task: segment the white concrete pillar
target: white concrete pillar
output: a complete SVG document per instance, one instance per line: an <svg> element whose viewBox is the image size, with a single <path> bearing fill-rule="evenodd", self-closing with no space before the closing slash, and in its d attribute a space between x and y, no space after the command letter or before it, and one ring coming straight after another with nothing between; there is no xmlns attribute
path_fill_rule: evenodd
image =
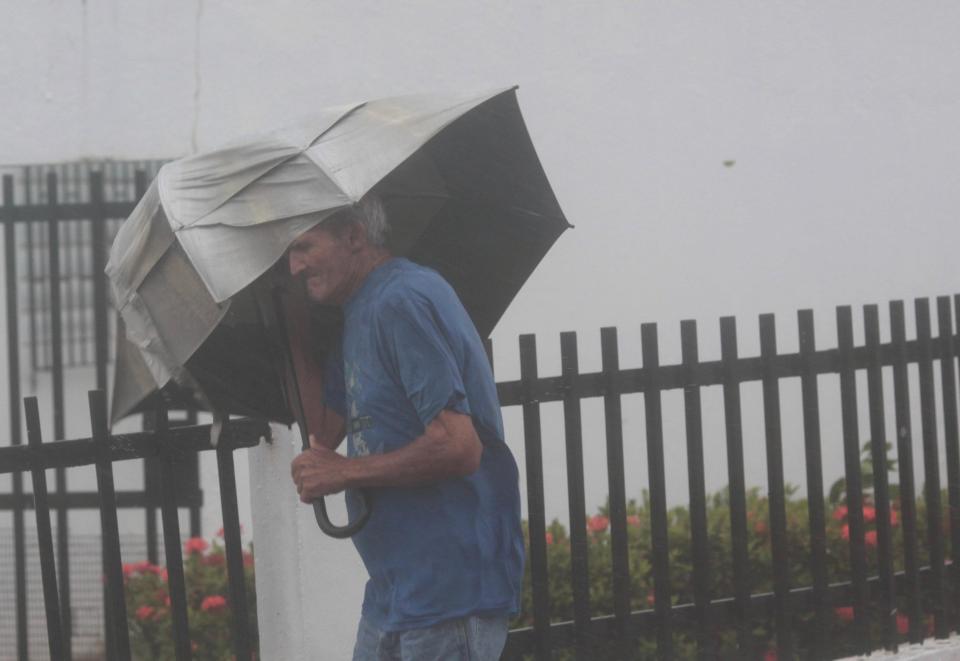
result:
<svg viewBox="0 0 960 661"><path fill-rule="evenodd" d="M261 658L293 661L350 659L360 613L366 573L351 541L328 538L317 528L312 508L300 503L290 476L290 463L301 447L298 433L289 431L286 427L273 425L273 441L249 450L250 492L255 551L256 582ZM331 519L341 523L346 521L342 495L327 499Z"/></svg>

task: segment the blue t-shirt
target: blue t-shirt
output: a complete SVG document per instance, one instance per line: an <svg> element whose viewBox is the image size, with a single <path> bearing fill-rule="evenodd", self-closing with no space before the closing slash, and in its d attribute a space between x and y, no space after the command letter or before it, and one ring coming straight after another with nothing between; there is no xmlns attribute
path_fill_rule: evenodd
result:
<svg viewBox="0 0 960 661"><path fill-rule="evenodd" d="M518 611L524 559L517 466L505 443L501 415L493 376L478 333L452 288L438 273L401 258L393 258L374 270L344 306L344 328L341 352L332 352L326 367L327 404L344 416L350 457L394 451L423 435L426 426L445 408L470 415L484 447L479 469L469 477L448 479L421 487L369 489L373 513L365 527L352 538L369 573L362 614L387 632L431 626L445 620L474 614L511 615ZM357 515L358 494L348 490L346 498L351 519Z"/></svg>

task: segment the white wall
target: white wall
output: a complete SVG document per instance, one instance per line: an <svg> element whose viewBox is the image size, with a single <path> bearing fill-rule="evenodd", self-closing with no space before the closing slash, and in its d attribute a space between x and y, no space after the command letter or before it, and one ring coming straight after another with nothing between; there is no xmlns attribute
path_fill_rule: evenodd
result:
<svg viewBox="0 0 960 661"><path fill-rule="evenodd" d="M561 203L576 228L565 234L521 292L494 334L498 379L518 377L516 334L538 333L541 374L559 373L559 330L579 330L582 368L599 369L599 326L619 326L623 366L640 366L639 324L660 321L661 362L679 361L679 319L697 318L704 358L719 356L717 317L732 314L740 318L741 353L757 353L756 314L777 312L780 347L796 349L795 309L816 308L820 346L835 346L833 307L960 292L956 255L960 201L960 41L956 37L960 6L955 3L740 1L722 2L406 2L285 0L268 4L199 0L168 2L92 0L10 4L0 37L0 164L92 157L173 157L284 121L314 107L411 91L473 89L516 83L528 126ZM548 515L564 517L566 498L559 408L543 409ZM607 493L600 404L588 401L584 406L588 507L600 504ZM640 398L627 397L624 403L628 492L635 496L647 483ZM686 500L681 404L673 395L666 397L669 499ZM743 388L748 481L766 483L759 387ZM704 394L709 489L727 483L718 394ZM784 383L784 434L787 480L803 484L804 465L794 383ZM826 483L843 471L835 380L823 380ZM519 411L507 411L508 442L519 456L523 445Z"/></svg>

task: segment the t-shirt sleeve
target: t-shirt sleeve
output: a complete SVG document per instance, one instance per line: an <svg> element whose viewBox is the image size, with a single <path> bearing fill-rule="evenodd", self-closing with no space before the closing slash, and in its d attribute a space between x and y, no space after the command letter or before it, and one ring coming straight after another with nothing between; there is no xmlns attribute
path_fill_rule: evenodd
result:
<svg viewBox="0 0 960 661"><path fill-rule="evenodd" d="M466 414L470 414L462 373L452 343L453 339L445 328L436 306L428 300L415 296L399 301L393 301L381 314L381 336L387 359L424 427L428 425L442 410L449 409Z"/></svg>
<svg viewBox="0 0 960 661"><path fill-rule="evenodd" d="M327 353L324 363L323 383L325 404L346 420L345 384L342 352L339 347Z"/></svg>

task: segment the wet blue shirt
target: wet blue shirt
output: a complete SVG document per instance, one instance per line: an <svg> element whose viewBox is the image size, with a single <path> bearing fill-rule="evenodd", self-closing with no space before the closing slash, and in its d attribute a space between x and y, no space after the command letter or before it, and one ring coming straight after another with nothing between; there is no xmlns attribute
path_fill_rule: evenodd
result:
<svg viewBox="0 0 960 661"><path fill-rule="evenodd" d="M474 474L414 488L371 488L372 514L367 524L353 539L370 576L365 593L362 614L383 630L392 631L431 626L444 620L472 614L514 614L518 610L523 564L523 551L517 466L503 439L502 421L492 373L478 333L452 288L436 272L396 257L374 270L345 305L342 354L333 353L327 365L327 402L347 420L348 455L357 456L394 451L423 435L426 426L445 408L470 415L484 447L480 467ZM358 494L347 491L347 505L352 519L357 514Z"/></svg>

